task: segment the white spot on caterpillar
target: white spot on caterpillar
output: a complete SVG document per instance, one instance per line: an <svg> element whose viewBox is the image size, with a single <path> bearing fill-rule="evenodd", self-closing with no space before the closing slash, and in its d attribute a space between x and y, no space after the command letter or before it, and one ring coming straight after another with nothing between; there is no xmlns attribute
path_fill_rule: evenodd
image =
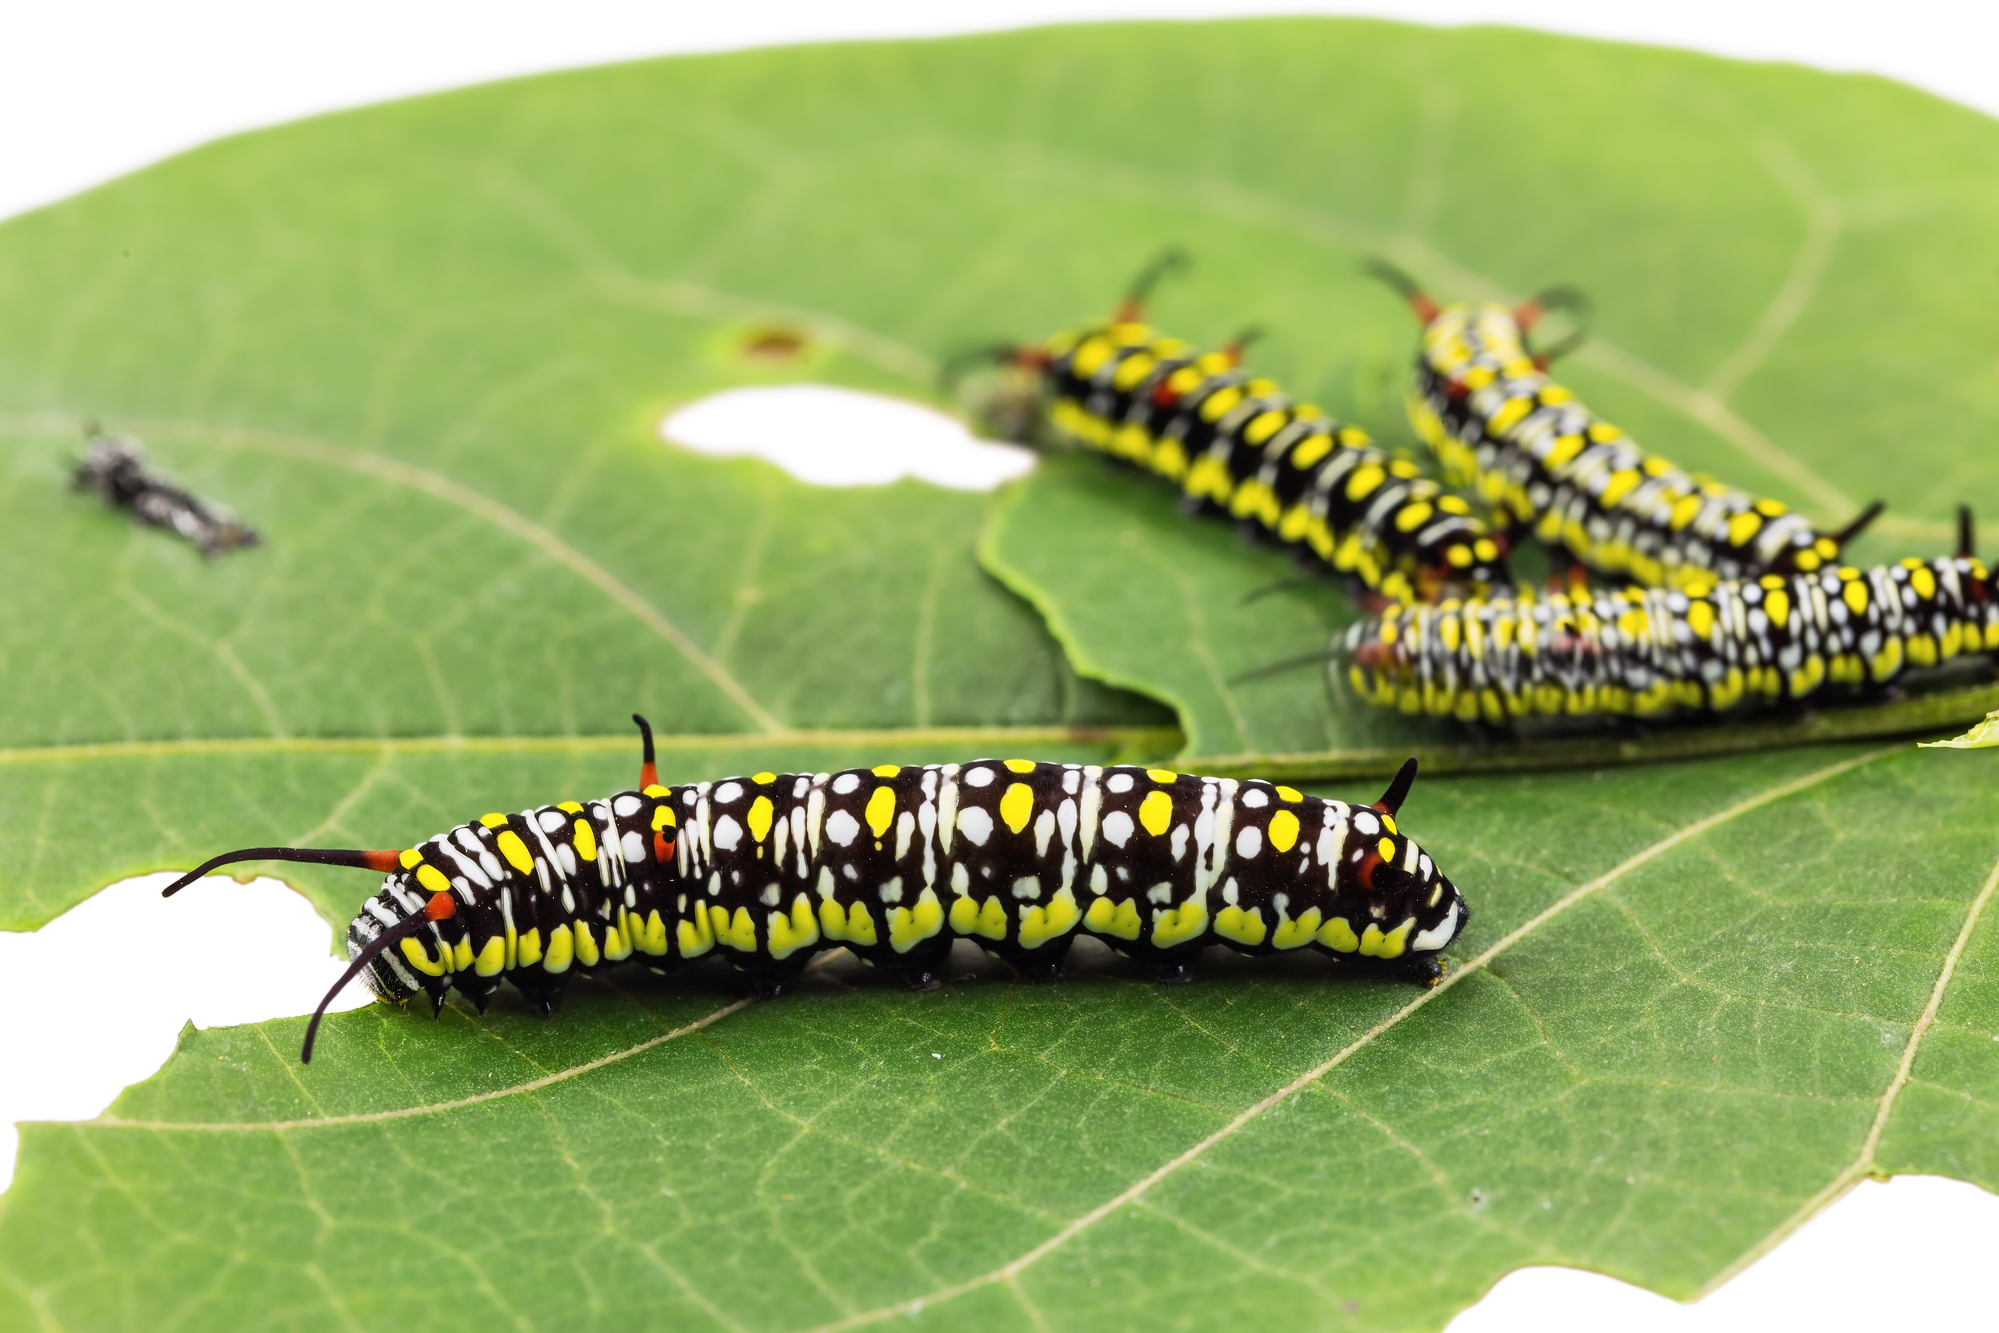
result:
<svg viewBox="0 0 1999 1333"><path fill-rule="evenodd" d="M743 829L732 816L724 814L715 823L712 836L713 844L717 849L724 851L732 851L739 845Z"/></svg>
<svg viewBox="0 0 1999 1333"><path fill-rule="evenodd" d="M1454 899L1444 918L1436 927L1417 933L1411 942L1413 950L1434 952L1443 949L1453 937L1459 919L1459 903Z"/></svg>
<svg viewBox="0 0 1999 1333"><path fill-rule="evenodd" d="M544 809L537 815L537 822L542 831L549 833L554 833L562 830L567 827L568 819L564 812L551 809Z"/></svg>
<svg viewBox="0 0 1999 1333"><path fill-rule="evenodd" d="M1170 845L1171 855L1176 862L1182 859L1186 852L1191 831L1190 826L1184 822L1175 827L1171 836Z"/></svg>
<svg viewBox="0 0 1999 1333"><path fill-rule="evenodd" d="M641 799L637 796L627 793L617 797L612 808L619 817L629 817L638 813L643 803Z"/></svg>
<svg viewBox="0 0 1999 1333"><path fill-rule="evenodd" d="M960 862L953 865L951 877L951 888L956 895L963 896L968 892L970 882L968 868Z"/></svg>
<svg viewBox="0 0 1999 1333"><path fill-rule="evenodd" d="M879 886L878 893L881 902L887 905L892 905L900 903L902 899L903 880L901 876L896 876L885 882Z"/></svg>
<svg viewBox="0 0 1999 1333"><path fill-rule="evenodd" d="M993 825L992 816L980 807L968 807L959 812L956 823L958 828L972 844L983 847L990 837Z"/></svg>
<svg viewBox="0 0 1999 1333"><path fill-rule="evenodd" d="M1076 766L1070 766L1065 769L1062 781L1062 788L1065 793L1072 796L1080 790L1081 772Z"/></svg>
<svg viewBox="0 0 1999 1333"><path fill-rule="evenodd" d="M1090 891L1100 897L1108 892L1108 877L1104 865L1098 864L1093 867L1090 879Z"/></svg>
<svg viewBox="0 0 1999 1333"><path fill-rule="evenodd" d="M628 863L636 864L644 859L646 848L645 839L636 831L627 831L622 838L621 843L624 860Z"/></svg>
<svg viewBox="0 0 1999 1333"><path fill-rule="evenodd" d="M1269 802L1268 795L1261 789L1253 785L1244 789L1241 795L1241 802L1246 808L1259 809L1265 807Z"/></svg>
<svg viewBox="0 0 1999 1333"><path fill-rule="evenodd" d="M781 893L779 885L773 882L765 887L759 896L761 902L767 907L776 907L780 899Z"/></svg>
<svg viewBox="0 0 1999 1333"><path fill-rule="evenodd" d="M991 784L994 779L994 773L992 769L984 767L971 767L964 771L963 780L965 785L977 788L982 788Z"/></svg>
<svg viewBox="0 0 1999 1333"><path fill-rule="evenodd" d="M1120 848L1126 846L1132 835L1134 827L1133 822L1129 814L1123 811L1113 811L1102 820L1102 831L1106 839Z"/></svg>
<svg viewBox="0 0 1999 1333"><path fill-rule="evenodd" d="M1134 785L1134 779L1131 774L1124 772L1117 772L1109 776L1105 781L1105 788L1114 794L1122 794L1130 791Z"/></svg>
<svg viewBox="0 0 1999 1333"><path fill-rule="evenodd" d="M1023 900L1037 900L1040 895L1040 886L1038 878L1029 876L1016 879L1011 890L1014 897Z"/></svg>
<svg viewBox="0 0 1999 1333"><path fill-rule="evenodd" d="M1255 858L1262 850L1263 837L1259 828L1248 826L1240 830L1235 841L1235 851L1238 857L1246 860Z"/></svg>
<svg viewBox="0 0 1999 1333"><path fill-rule="evenodd" d="M847 795L856 790L860 784L860 778L855 772L843 772L832 781L831 789L835 795Z"/></svg>
<svg viewBox="0 0 1999 1333"><path fill-rule="evenodd" d="M1147 900L1156 904L1168 904L1172 903L1173 893L1171 882L1160 882L1146 891Z"/></svg>
<svg viewBox="0 0 1999 1333"><path fill-rule="evenodd" d="M1037 858L1044 857L1056 826L1056 817L1054 811L1044 808L1035 822L1034 831ZM1065 807L1069 804L1064 802Z"/></svg>
<svg viewBox="0 0 1999 1333"><path fill-rule="evenodd" d="M1363 835L1371 837L1377 834L1381 827L1377 819L1369 810L1358 810L1354 813L1353 822L1355 829Z"/></svg>
<svg viewBox="0 0 1999 1333"><path fill-rule="evenodd" d="M859 825L854 816L846 810L836 810L825 820L825 830L827 838L838 846L845 847L853 843L858 833Z"/></svg>

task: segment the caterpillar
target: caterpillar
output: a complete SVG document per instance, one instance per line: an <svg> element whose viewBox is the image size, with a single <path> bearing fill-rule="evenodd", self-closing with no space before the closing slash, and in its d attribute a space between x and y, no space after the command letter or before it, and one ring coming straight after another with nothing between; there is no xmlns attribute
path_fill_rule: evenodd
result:
<svg viewBox="0 0 1999 1333"><path fill-rule="evenodd" d="M1426 600L1445 590L1478 591L1507 583L1506 540L1407 460L1393 459L1363 432L1287 395L1270 379L1250 375L1241 367L1247 335L1221 350L1203 353L1142 323L1144 298L1154 280L1181 259L1172 251L1142 274L1110 321L1053 337L1039 347L1009 350L1016 365L1037 373L1047 405L1047 424L1058 437L1133 463L1180 485L1189 506L1252 523L1302 556L1358 579L1367 590L1390 601Z"/></svg>
<svg viewBox="0 0 1999 1333"><path fill-rule="evenodd" d="M175 485L168 477L147 465L139 441L130 437L93 434L84 457L72 474L73 489L95 489L109 506L130 510L135 520L145 525L170 529L194 544L209 558L234 548L258 545L259 534L236 518L227 508Z"/></svg>
<svg viewBox="0 0 1999 1333"><path fill-rule="evenodd" d="M1453 485L1471 490L1545 543L1562 549L1599 574L1621 575L1645 586L1680 586L1766 575L1809 574L1838 563L1840 552L1883 508L1874 502L1839 532L1823 534L1778 500L1756 497L1689 473L1643 449L1612 424L1598 417L1546 373L1559 348L1533 352L1528 336L1550 309L1581 304L1578 293L1558 287L1513 309L1489 302L1441 305L1400 272L1376 260L1372 269L1400 290L1424 326L1406 403L1411 421Z"/></svg>
<svg viewBox="0 0 1999 1333"><path fill-rule="evenodd" d="M1972 553L1969 516L1963 513L1959 554L1861 569L1842 567L1660 588L1588 589L1541 594L1524 587L1509 597L1450 600L1433 606L1393 607L1348 629L1335 655L1346 660L1351 686L1364 700L1403 711L1497 723L1534 715L1624 714L1647 717L1673 711L1722 713L1740 706L1802 700L1824 691L1883 687L1911 668L1930 668L1966 655L1999 652L1999 582Z"/></svg>
<svg viewBox="0 0 1999 1333"><path fill-rule="evenodd" d="M954 939L968 937L1034 979L1053 979L1078 930L1150 965L1160 981L1190 980L1193 956L1213 943L1253 955L1308 948L1430 986L1444 974L1440 954L1470 917L1458 890L1395 821L1418 767L1410 758L1377 802L1356 807L1267 782L1214 779L1153 768L987 760L659 785L650 725L634 714L644 745L638 788L597 800L485 815L403 850L241 849L212 858L166 887L168 897L219 866L258 859L349 866L387 875L345 934L351 965L313 1014L300 1058L308 1063L319 1022L332 998L358 973L377 998L400 1005L427 994L436 1014L453 988L482 1011L505 980L546 1016L571 977L631 959L660 970L713 952L751 974L761 995L776 995L817 951L843 946L912 989L930 989Z"/></svg>

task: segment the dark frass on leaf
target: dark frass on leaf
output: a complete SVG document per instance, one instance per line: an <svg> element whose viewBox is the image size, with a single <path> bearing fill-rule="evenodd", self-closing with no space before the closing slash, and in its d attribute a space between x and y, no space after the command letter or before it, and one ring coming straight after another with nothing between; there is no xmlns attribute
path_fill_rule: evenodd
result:
<svg viewBox="0 0 1999 1333"><path fill-rule="evenodd" d="M140 524L172 530L199 547L205 556L213 557L232 549L261 544L259 534L218 503L177 486L168 476L148 466L140 442L132 437L92 433L86 454L73 473L74 489L96 491L110 507L128 510Z"/></svg>

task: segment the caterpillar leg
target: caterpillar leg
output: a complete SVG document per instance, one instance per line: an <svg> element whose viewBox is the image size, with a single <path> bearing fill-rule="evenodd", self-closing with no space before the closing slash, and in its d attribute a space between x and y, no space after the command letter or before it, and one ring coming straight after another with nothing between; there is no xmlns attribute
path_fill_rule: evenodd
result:
<svg viewBox="0 0 1999 1333"><path fill-rule="evenodd" d="M1191 959L1167 959L1153 962L1152 967L1152 978L1156 985L1182 985L1191 983L1195 978L1195 974Z"/></svg>

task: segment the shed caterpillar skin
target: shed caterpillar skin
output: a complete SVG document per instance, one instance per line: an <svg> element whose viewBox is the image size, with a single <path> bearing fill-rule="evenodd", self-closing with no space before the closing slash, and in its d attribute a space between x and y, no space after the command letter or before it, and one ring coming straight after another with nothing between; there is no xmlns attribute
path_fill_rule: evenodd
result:
<svg viewBox="0 0 1999 1333"><path fill-rule="evenodd" d="M1532 352L1527 337L1546 309L1538 300L1514 309L1486 302L1440 306L1398 273L1376 266L1403 290L1424 327L1408 395L1409 419L1437 457L1450 484L1472 490L1538 539L1566 551L1593 571L1653 587L1814 572L1838 563L1841 548L1881 511L1877 502L1838 533L1824 534L1777 500L1758 497L1682 471L1598 417L1546 373L1551 357Z"/></svg>
<svg viewBox="0 0 1999 1333"><path fill-rule="evenodd" d="M1963 554L1926 561L1911 559L1863 570L1846 567L1670 588L1578 589L1566 594L1520 589L1511 597L1392 608L1349 629L1337 647L1354 690L1373 703L1403 711L1498 723L1534 715L1713 713L1888 685L1912 668L1928 668L1966 655L1999 652L1999 584L1975 556Z"/></svg>
<svg viewBox="0 0 1999 1333"><path fill-rule="evenodd" d="M1312 948L1430 986L1470 913L1457 890L1394 819L1416 776L1412 758L1373 806L1327 801L1260 780L1237 782L1146 768L987 760L658 785L648 727L645 758L638 788L600 799L483 816L400 852L253 848L216 857L167 888L168 895L222 864L271 858L382 870L388 878L348 927L352 966L321 1007L357 972L378 998L400 1005L424 994L437 1011L453 987L482 1010L505 980L547 1013L572 976L630 959L660 969L714 953L755 976L760 992L775 995L818 951L843 946L912 988L930 988L954 939L969 938L1031 976L1052 979L1079 930L1152 965L1161 980L1187 980L1194 955L1214 943L1251 955ZM317 1013L302 1056L309 1060Z"/></svg>
<svg viewBox="0 0 1999 1333"><path fill-rule="evenodd" d="M1051 338L1039 347L1006 350L1015 364L1039 376L1048 425L1060 439L1126 460L1179 485L1189 506L1249 522L1306 561L1358 579L1371 593L1392 601L1428 599L1445 590L1476 591L1507 584L1506 539L1410 462L1393 459L1361 431L1283 393L1275 382L1242 369L1242 342L1205 354L1142 323L1143 291L1166 265L1149 270L1111 320Z"/></svg>

